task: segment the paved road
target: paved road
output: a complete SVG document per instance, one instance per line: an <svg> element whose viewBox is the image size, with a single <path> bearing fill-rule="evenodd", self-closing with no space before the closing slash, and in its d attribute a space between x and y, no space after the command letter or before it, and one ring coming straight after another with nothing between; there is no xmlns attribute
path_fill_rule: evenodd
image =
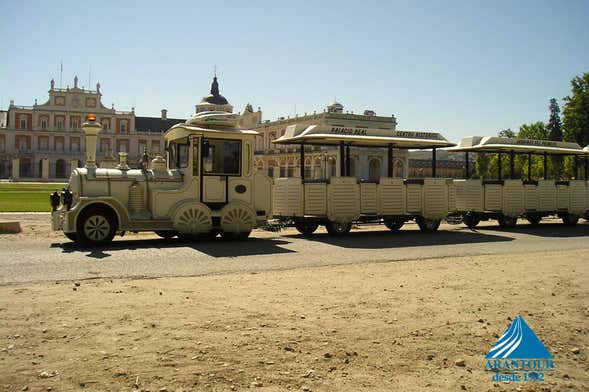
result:
<svg viewBox="0 0 589 392"><path fill-rule="evenodd" d="M362 227L343 238L333 238L324 233L319 233L309 239L299 237L293 229L281 233L257 232L246 242L227 242L220 240L187 244L174 240L166 241L149 234L119 238L111 245L100 249L88 250L81 249L61 237L51 238L44 236L33 238L23 236L16 242L14 236L6 235L0 236L0 284L47 281L88 279L102 277L141 277L186 276L240 272L247 272L369 262L383 262L472 255L498 255L498 261L508 261L508 255L527 253L550 251L587 249L589 258L589 223L585 222L569 228L556 221L533 227L523 223L512 231L501 231L493 224L486 224L474 232L462 226L443 225L438 233L420 233L414 224L409 224L398 233L391 233L382 226Z"/></svg>

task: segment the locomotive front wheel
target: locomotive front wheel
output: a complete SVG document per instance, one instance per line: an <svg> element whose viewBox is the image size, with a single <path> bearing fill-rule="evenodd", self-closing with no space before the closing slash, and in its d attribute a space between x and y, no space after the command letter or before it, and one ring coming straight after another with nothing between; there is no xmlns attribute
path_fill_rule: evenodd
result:
<svg viewBox="0 0 589 392"><path fill-rule="evenodd" d="M302 219L297 219L294 223L295 227L297 231L304 236L306 236L310 235L314 233L318 227L318 223L317 223L313 221Z"/></svg>
<svg viewBox="0 0 589 392"><path fill-rule="evenodd" d="M440 225L441 221L442 220L436 219L428 219L421 217L417 218L417 223L421 231L426 232L432 232L437 231Z"/></svg>
<svg viewBox="0 0 589 392"><path fill-rule="evenodd" d="M341 237L345 235L350 232L352 226L351 222L339 222L329 221L326 225L326 229L328 233L332 236L339 237Z"/></svg>
<svg viewBox="0 0 589 392"><path fill-rule="evenodd" d="M82 212L77 222L77 236L81 244L87 246L97 246L106 244L111 242L116 233L117 227L116 219L111 212L103 208L88 208Z"/></svg>

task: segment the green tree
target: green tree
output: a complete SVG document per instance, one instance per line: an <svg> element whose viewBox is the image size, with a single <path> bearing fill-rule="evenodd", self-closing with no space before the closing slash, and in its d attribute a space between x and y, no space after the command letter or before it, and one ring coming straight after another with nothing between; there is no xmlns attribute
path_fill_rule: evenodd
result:
<svg viewBox="0 0 589 392"><path fill-rule="evenodd" d="M516 138L522 139L526 139L547 140L549 136L549 134L546 126L543 122L539 121L531 124L524 124L520 126L519 131Z"/></svg>
<svg viewBox="0 0 589 392"><path fill-rule="evenodd" d="M498 135L499 137L508 138L515 138L517 137L516 133L509 128L501 131L499 131Z"/></svg>
<svg viewBox="0 0 589 392"><path fill-rule="evenodd" d="M580 77L576 77L571 81L572 91L571 96L564 97L565 105L563 111L563 117L564 139L568 141L575 141L581 146L585 146L589 144L589 73L585 73Z"/></svg>
<svg viewBox="0 0 589 392"><path fill-rule="evenodd" d="M476 177L481 179L488 178L489 171L490 155L491 154L481 153L477 153L476 156L476 161L475 165L476 169Z"/></svg>
<svg viewBox="0 0 589 392"><path fill-rule="evenodd" d="M549 108L550 114L549 121L546 127L549 135L549 140L558 141L563 141L563 136L560 115L560 109L557 102L555 98L551 98ZM563 173L563 161L562 156L552 156L551 159L555 178L561 178Z"/></svg>

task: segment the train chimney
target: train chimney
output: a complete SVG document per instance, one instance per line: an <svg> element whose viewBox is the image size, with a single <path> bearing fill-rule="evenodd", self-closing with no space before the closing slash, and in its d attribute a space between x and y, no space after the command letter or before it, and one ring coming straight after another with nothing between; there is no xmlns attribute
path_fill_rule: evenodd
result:
<svg viewBox="0 0 589 392"><path fill-rule="evenodd" d="M161 112L161 119L163 120L167 120L167 111L166 109L162 109Z"/></svg>
<svg viewBox="0 0 589 392"><path fill-rule="evenodd" d="M102 128L100 124L96 120L96 116L92 114L87 114L86 121L82 124L82 128L85 134L86 140L86 168L96 168L96 154L97 136Z"/></svg>

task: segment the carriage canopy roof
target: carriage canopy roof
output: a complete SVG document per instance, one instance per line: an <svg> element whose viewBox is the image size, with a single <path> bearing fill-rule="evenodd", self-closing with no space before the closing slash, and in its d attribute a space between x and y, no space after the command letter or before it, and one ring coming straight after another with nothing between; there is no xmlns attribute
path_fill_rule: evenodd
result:
<svg viewBox="0 0 589 392"><path fill-rule="evenodd" d="M457 146L448 148L447 151L480 152L491 152L496 153L503 152L508 153L512 151L516 153L523 153L542 154L547 153L553 155L588 155L589 151L587 149L583 150L577 143L546 140L520 139L512 138L493 137L471 136L462 139Z"/></svg>
<svg viewBox="0 0 589 392"><path fill-rule="evenodd" d="M342 142L347 145L363 147L385 147L391 145L397 148L421 148L444 147L454 146L455 144L444 138L441 134L433 132L413 131L395 131L388 129L358 128L352 127L343 127L331 125L309 125L295 124L287 127L284 135L272 142L278 144L338 145Z"/></svg>
<svg viewBox="0 0 589 392"><path fill-rule="evenodd" d="M216 129L193 126L182 123L181 124L177 124L170 128L164 135L165 140L175 140L193 135L197 135L201 134L207 136L224 136L226 137L246 135L258 135L258 132L251 130L246 130L227 128L222 128Z"/></svg>

